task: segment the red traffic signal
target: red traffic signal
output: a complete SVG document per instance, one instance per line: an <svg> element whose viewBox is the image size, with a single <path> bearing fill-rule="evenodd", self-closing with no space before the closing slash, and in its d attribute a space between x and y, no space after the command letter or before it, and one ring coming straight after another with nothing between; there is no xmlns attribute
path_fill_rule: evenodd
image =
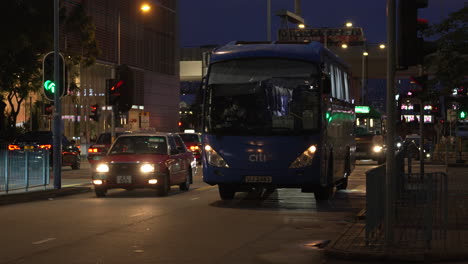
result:
<svg viewBox="0 0 468 264"><path fill-rule="evenodd" d="M93 104L95 105L91 105L90 114L90 116L89 116L92 120L97 121L99 120L99 105L97 104Z"/></svg>

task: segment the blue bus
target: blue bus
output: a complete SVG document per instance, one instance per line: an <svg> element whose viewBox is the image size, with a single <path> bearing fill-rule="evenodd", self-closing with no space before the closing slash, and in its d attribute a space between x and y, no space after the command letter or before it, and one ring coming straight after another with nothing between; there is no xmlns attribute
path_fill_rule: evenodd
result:
<svg viewBox="0 0 468 264"><path fill-rule="evenodd" d="M218 185L220 197L224 200L233 199L236 192L250 191L255 188L300 188L304 192L313 192L317 200L328 200L333 194L334 188L343 189L347 188L348 177L354 168L355 158L355 148L354 125L355 117L354 106L350 96L350 83L351 77L348 66L334 54L317 42L285 43L264 43L233 42L213 50L211 55L207 74L202 88L203 98L202 138L203 148L203 180L210 185Z"/></svg>

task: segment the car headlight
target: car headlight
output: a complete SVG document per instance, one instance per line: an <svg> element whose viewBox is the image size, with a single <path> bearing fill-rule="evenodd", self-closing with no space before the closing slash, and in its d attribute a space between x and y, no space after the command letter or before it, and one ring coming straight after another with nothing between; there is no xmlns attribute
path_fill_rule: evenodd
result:
<svg viewBox="0 0 468 264"><path fill-rule="evenodd" d="M105 173L105 172L109 172L109 166L106 164L98 164L96 167L96 172Z"/></svg>
<svg viewBox="0 0 468 264"><path fill-rule="evenodd" d="M383 148L382 146L376 145L378 146L374 146L373 149L374 152L381 152Z"/></svg>
<svg viewBox="0 0 468 264"><path fill-rule="evenodd" d="M220 167L229 168L228 164L226 162L210 145L206 145L205 147L206 157L207 155L207 160L209 164L216 167Z"/></svg>
<svg viewBox="0 0 468 264"><path fill-rule="evenodd" d="M140 167L140 171L143 173L151 173L155 171L155 166L152 164L144 164Z"/></svg>
<svg viewBox="0 0 468 264"><path fill-rule="evenodd" d="M317 150L317 149L316 145L312 145L306 150L298 157L292 162L289 168L302 168L308 166L310 166L312 163L314 155Z"/></svg>
<svg viewBox="0 0 468 264"><path fill-rule="evenodd" d="M400 142L399 142L396 144L397 148L401 148L402 147L402 143Z"/></svg>

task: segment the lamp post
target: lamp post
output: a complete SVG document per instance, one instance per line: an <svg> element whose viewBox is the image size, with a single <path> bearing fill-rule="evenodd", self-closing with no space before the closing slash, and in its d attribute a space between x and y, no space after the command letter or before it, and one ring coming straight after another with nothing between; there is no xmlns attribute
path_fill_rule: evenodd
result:
<svg viewBox="0 0 468 264"><path fill-rule="evenodd" d="M117 66L121 65L121 18L120 9L117 9ZM111 136L112 142L114 141L115 137L115 111L114 106L112 106L111 115ZM151 5L147 3L143 3L140 7L140 10L144 13L148 13L151 9ZM114 77L115 79L115 74Z"/></svg>

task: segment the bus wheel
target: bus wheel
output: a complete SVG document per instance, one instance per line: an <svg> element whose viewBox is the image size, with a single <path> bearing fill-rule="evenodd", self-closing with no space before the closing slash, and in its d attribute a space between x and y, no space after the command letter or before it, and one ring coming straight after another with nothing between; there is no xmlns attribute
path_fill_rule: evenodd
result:
<svg viewBox="0 0 468 264"><path fill-rule="evenodd" d="M232 200L234 197L235 193L235 189L233 186L226 184L218 184L219 194L222 200Z"/></svg>
<svg viewBox="0 0 468 264"><path fill-rule="evenodd" d="M333 186L326 186L324 187L318 187L314 192L314 194L316 201L325 201L330 199L333 193Z"/></svg>

